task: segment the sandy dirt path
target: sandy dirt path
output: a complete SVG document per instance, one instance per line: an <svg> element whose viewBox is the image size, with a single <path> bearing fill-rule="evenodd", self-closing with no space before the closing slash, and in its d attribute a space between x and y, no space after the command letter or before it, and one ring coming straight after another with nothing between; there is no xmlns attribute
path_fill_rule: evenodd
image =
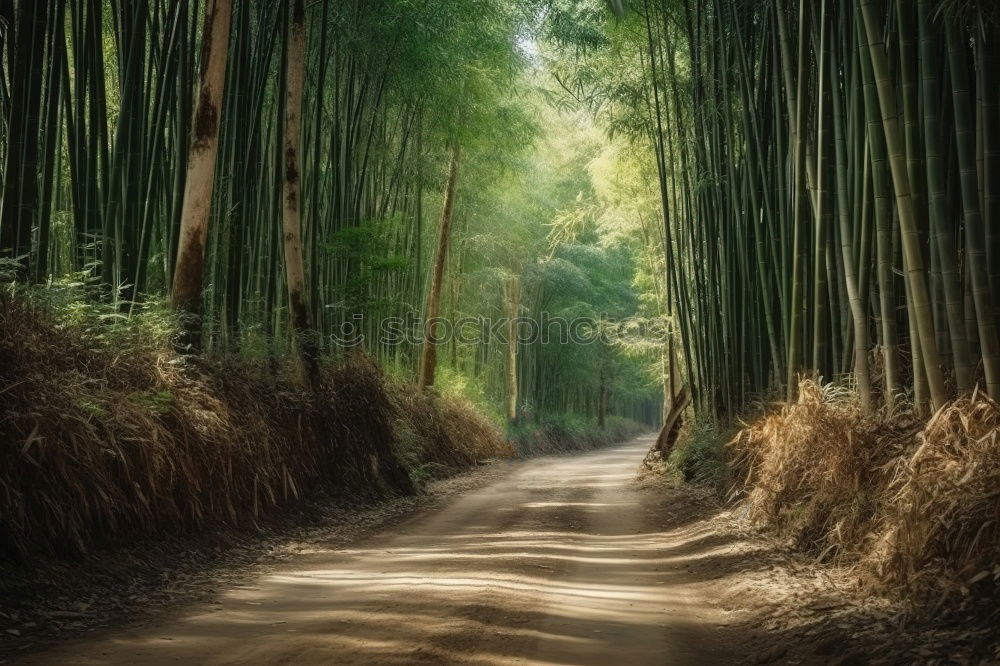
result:
<svg viewBox="0 0 1000 666"><path fill-rule="evenodd" d="M194 606L151 624L70 643L23 658L23 663L50 664L277 664L402 664L425 663L490 664L727 664L741 661L746 649L732 644L726 614L709 603L712 589L699 564L707 558L726 556L724 547L698 531L694 516L672 515L655 488L644 488L634 482L636 470L652 439L641 438L621 447L573 457L543 458L513 465L498 482L454 498L442 507L418 515L349 547L305 553L254 579L222 591L213 602Z"/></svg>

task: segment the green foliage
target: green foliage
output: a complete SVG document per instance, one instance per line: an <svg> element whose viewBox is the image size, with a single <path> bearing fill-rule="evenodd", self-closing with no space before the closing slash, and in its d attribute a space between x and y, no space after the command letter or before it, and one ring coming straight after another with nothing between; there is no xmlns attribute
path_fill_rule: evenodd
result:
<svg viewBox="0 0 1000 666"><path fill-rule="evenodd" d="M169 413L175 402L175 398L171 391L164 389L148 389L136 392L130 395L130 400L137 405L145 409L150 413L157 416L161 416Z"/></svg>
<svg viewBox="0 0 1000 666"><path fill-rule="evenodd" d="M347 313L370 312L374 316L391 308L394 303L392 297L379 294L372 286L380 279L391 279L395 276L405 275L407 271L412 269L412 262L409 257L395 252L391 237L393 227L402 223L398 218L366 222L358 226L345 227L333 233L326 245L327 254L336 261L348 267L348 274L342 284L340 305Z"/></svg>
<svg viewBox="0 0 1000 666"><path fill-rule="evenodd" d="M703 414L698 416L690 426L682 432L668 462L682 475L685 481L713 486L720 490L725 489L729 476L726 443L728 439L723 435L717 422L709 416Z"/></svg>
<svg viewBox="0 0 1000 666"><path fill-rule="evenodd" d="M76 402L76 407L90 419L96 422L101 422L109 417L109 412L106 406L100 402L85 396L80 396Z"/></svg>
<svg viewBox="0 0 1000 666"><path fill-rule="evenodd" d="M487 387L481 377L477 378L447 366L440 369L435 382L436 391L444 396L462 397L476 407L478 411L494 422L499 424L503 422L503 418L496 404L489 396Z"/></svg>
<svg viewBox="0 0 1000 666"><path fill-rule="evenodd" d="M52 280L48 284L35 286L17 284L10 287L16 294L16 298L44 310L59 328L70 331L93 343L145 349L166 347L177 330L176 317L164 302L156 301L137 303L104 298L106 290L94 279L81 274Z"/></svg>
<svg viewBox="0 0 1000 666"><path fill-rule="evenodd" d="M623 230L635 221L627 200L638 187L609 191L613 167L593 168L602 155L619 154L584 108L553 104L555 62L545 45L559 44L580 55L602 53L622 41L605 24L609 9L603 0L448 0L317 0L308 4L301 162L303 249L310 313L325 353L343 355L327 341L360 318L368 352L401 378L413 378L419 346L381 344L378 326L385 319L420 313L440 220L449 155L459 148L458 186L442 306L444 316L496 316L507 312L503 285L519 280L518 316L626 317L638 312L654 279L637 280L646 257ZM39 164L54 165L51 175L39 174L38 200L18 206L33 211L21 240L37 295L58 321L96 343L159 348L173 336L177 324L164 306L173 277L191 121L192 91L197 89L203 14L196 3L111 3L69 0L44 6L65 8L63 20L49 14L42 43L65 45L66 85L57 96L44 90L37 107L16 115L42 124L25 128L18 139L46 147ZM233 9L203 290L203 349L271 368L292 349L281 236L274 223L281 211L282 148L280 144L288 13L281 3L235 2ZM650 360L602 343L590 346L520 344L517 350L520 402L549 414L571 413L594 424L600 391L611 389L610 413L655 412L659 397L646 380ZM443 349L438 391L447 396L462 395L499 421L507 392L506 344L493 340ZM47 48L37 54L41 70L59 76L59 51ZM0 283L14 279L21 262L0 258ZM135 399L154 413L162 407L162 396L138 395ZM12 72L5 50L0 67ZM36 174L34 166L12 171Z"/></svg>
<svg viewBox="0 0 1000 666"><path fill-rule="evenodd" d="M6 257L0 257L0 284L13 282L17 277L21 269L21 262L17 259Z"/></svg>
<svg viewBox="0 0 1000 666"><path fill-rule="evenodd" d="M415 484L422 486L440 476L441 472L441 465L434 461L424 461L424 453L425 443L419 432L404 418L396 418L395 423L396 440L394 450L397 458Z"/></svg>

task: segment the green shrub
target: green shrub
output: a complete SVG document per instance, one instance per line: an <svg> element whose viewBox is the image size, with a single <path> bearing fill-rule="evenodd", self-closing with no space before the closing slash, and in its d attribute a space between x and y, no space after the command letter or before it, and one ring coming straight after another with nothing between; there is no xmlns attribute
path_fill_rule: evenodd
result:
<svg viewBox="0 0 1000 666"><path fill-rule="evenodd" d="M726 446L727 439L713 418L705 416L697 416L691 426L682 432L680 438L669 459L670 464L680 473L686 482L704 484L722 489L727 485L728 473Z"/></svg>

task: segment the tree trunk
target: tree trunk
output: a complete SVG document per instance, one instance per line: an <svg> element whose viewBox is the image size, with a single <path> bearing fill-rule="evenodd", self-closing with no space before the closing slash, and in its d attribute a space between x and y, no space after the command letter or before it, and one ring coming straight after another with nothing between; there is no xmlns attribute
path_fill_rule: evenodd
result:
<svg viewBox="0 0 1000 666"><path fill-rule="evenodd" d="M432 275L426 298L423 347L419 370L418 385L423 389L434 385L437 360L436 342L431 325L438 316L440 305L440 299L451 231L459 160L459 146L454 144L449 170Z"/></svg>
<svg viewBox="0 0 1000 666"><path fill-rule="evenodd" d="M508 422L515 422L517 417L518 387L517 362L518 358L518 329L517 322L520 306L521 287L519 276L511 276L504 284L504 297L507 310L508 324L507 328L508 344L508 349L506 357L506 380L507 388L506 413Z"/></svg>
<svg viewBox="0 0 1000 666"><path fill-rule="evenodd" d="M683 414L691 402L691 395L687 385L682 385L679 392L671 398L671 406L654 446L660 453L663 460L668 460L672 451L683 423Z"/></svg>
<svg viewBox="0 0 1000 666"><path fill-rule="evenodd" d="M182 333L178 342L179 351L199 350L201 345L201 297L204 268L204 259L213 192L216 160L218 149L222 99L225 80L231 10L231 0L208 0L206 7L201 58L200 89L194 114L177 255L171 297L172 306L182 315Z"/></svg>
<svg viewBox="0 0 1000 666"><path fill-rule="evenodd" d="M286 64L286 95L283 154L284 158L282 204L283 243L290 320L294 337L299 350L304 371L309 382L315 385L319 378L318 347L312 328L305 283L301 225L301 178L300 157L302 121L301 114L303 100L306 47L306 33L304 0L293 0L290 10L288 49Z"/></svg>
<svg viewBox="0 0 1000 666"><path fill-rule="evenodd" d="M607 363L604 359L600 372L597 411L597 425L600 430L604 430L606 426L608 406L610 395L609 379L607 369Z"/></svg>
<svg viewBox="0 0 1000 666"><path fill-rule="evenodd" d="M795 115L790 121L795 127L793 136L794 166L792 182L794 207L792 239L792 282L789 317L789 337L786 385L786 398L792 402L797 392L797 376L800 369L804 337L804 326L806 305L804 297L804 287L805 255L802 238L808 212L805 204L809 200L808 191L806 150L804 144L808 62L805 28L807 17L808 2L801 2L799 18L799 44Z"/></svg>
<svg viewBox="0 0 1000 666"><path fill-rule="evenodd" d="M860 287L855 260L854 235L851 223L851 212L848 200L847 183L848 163L846 143L846 128L842 101L834 67L836 63L836 46L830 49L829 86L834 119L835 159L837 174L837 208L839 216L839 235L844 268L843 279L847 290L854 335L854 371L862 407L865 413L871 413L873 409L869 361L869 333L866 306Z"/></svg>

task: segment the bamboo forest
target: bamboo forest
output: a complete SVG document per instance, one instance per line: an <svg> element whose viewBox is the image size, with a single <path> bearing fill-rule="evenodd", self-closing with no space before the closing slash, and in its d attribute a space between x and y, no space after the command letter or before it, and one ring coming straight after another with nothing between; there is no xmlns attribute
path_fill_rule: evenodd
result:
<svg viewBox="0 0 1000 666"><path fill-rule="evenodd" d="M1000 2L987 0L0 0L0 663L51 664L1000 664Z"/></svg>

